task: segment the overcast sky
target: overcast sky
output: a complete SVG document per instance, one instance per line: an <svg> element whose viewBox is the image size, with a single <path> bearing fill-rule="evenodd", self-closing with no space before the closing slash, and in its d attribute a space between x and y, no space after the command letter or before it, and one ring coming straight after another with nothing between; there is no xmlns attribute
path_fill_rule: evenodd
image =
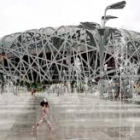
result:
<svg viewBox="0 0 140 140"><path fill-rule="evenodd" d="M122 0L0 0L0 37L3 37L5 35L17 32L25 31L26 30L39 28L51 26L52 27L58 27L62 25L77 25L81 22L89 21L90 22L95 22L100 23L101 21L100 19L104 12L105 7L111 4ZM109 10L106 14L111 15L117 16L120 18L112 20L111 20L107 22L106 26L116 27L119 28L123 28L140 32L140 0L126 0L127 3L125 8L121 10Z"/></svg>

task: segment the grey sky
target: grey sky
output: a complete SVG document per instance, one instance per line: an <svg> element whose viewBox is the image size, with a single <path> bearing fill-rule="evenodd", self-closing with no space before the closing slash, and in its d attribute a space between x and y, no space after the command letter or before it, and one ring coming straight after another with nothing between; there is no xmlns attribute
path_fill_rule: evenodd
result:
<svg viewBox="0 0 140 140"><path fill-rule="evenodd" d="M117 2L122 0L0 0L0 19L1 17L0 26L0 37L4 36L5 35L13 33L27 30L37 28L47 27L50 26L54 27L58 27L62 25L77 25L81 22L87 21L100 23L101 16L103 15L105 7L110 4ZM123 28L140 32L140 0L126 0L127 3L125 8L122 10L109 10L106 14L111 15L117 16L120 18L112 20L108 21L106 25L119 28Z"/></svg>

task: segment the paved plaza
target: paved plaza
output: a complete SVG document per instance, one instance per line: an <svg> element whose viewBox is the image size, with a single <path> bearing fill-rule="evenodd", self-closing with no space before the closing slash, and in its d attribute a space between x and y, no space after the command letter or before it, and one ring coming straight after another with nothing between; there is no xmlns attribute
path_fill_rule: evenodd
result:
<svg viewBox="0 0 140 140"><path fill-rule="evenodd" d="M0 140L34 140L34 138L31 132L31 128L32 124L36 121L36 99L30 96L29 97L27 93L26 95L22 96L8 95L1 95L0 98Z"/></svg>
<svg viewBox="0 0 140 140"><path fill-rule="evenodd" d="M26 93L27 94L17 96L13 95L1 95L0 98L0 140L140 140L140 106L138 103L103 100L99 100L101 99L87 95L78 95L74 94L68 95L64 95L56 96L58 95L37 94L36 97L30 95ZM40 117L40 108L39 103L45 96L48 99L50 104L50 109L51 115L50 120L52 124L52 132L47 128L45 124L42 124L36 131L32 131L32 125L38 121Z"/></svg>

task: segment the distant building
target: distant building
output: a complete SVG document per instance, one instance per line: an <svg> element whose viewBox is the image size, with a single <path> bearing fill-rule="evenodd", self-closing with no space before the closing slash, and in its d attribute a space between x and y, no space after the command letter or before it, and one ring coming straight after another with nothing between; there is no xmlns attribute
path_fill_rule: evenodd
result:
<svg viewBox="0 0 140 140"><path fill-rule="evenodd" d="M78 57L80 62L80 74L78 74L78 79L82 81L86 78L90 80L100 78L100 60L99 47L101 47L101 37L99 33L99 27L94 24L89 22L85 22L78 26L62 26L57 29L51 27L36 29L18 33L14 33L10 35L4 36L0 41L0 70L6 75L8 74L14 81L17 77L20 79L24 77L24 80L34 82L38 81L43 82L43 81L48 82L71 81L75 81L77 77L76 76L75 66L74 63L76 58ZM120 75L120 72L123 76L132 75L136 75L139 68L140 62L140 33L125 30L106 27L104 34L104 58L103 65L106 66L104 76L106 78L116 77Z"/></svg>

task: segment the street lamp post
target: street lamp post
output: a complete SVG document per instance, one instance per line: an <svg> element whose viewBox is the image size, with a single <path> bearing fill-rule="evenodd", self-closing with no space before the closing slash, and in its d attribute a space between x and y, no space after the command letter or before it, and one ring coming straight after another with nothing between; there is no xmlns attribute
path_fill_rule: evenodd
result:
<svg viewBox="0 0 140 140"><path fill-rule="evenodd" d="M118 17L107 15L106 16L107 10L112 9L123 9L125 7L126 3L125 1L120 1L122 2L118 2L110 5L106 7L104 13L104 17L103 15L101 20L102 22L100 30L99 28L98 30L100 37L99 51L100 61L100 96L103 97L103 91L104 93L103 87L104 89L103 85L104 85L103 79L104 75L104 51L105 39L104 41L105 33L105 24L108 20L117 18Z"/></svg>
<svg viewBox="0 0 140 140"><path fill-rule="evenodd" d="M102 24L102 28L104 28L107 21L111 19L115 19L119 17L109 15L105 16L107 15L103 16L102 15L101 22L102 20L101 26Z"/></svg>
<svg viewBox="0 0 140 140"><path fill-rule="evenodd" d="M103 20L103 24L102 27L105 27L106 19L107 15L106 17L107 10L111 9L115 9L113 10L118 9L123 9L125 7L126 3L125 1L120 1L122 2L118 2L110 5L105 8L104 14L103 18L104 16ZM111 19L111 18L110 17L110 19Z"/></svg>

